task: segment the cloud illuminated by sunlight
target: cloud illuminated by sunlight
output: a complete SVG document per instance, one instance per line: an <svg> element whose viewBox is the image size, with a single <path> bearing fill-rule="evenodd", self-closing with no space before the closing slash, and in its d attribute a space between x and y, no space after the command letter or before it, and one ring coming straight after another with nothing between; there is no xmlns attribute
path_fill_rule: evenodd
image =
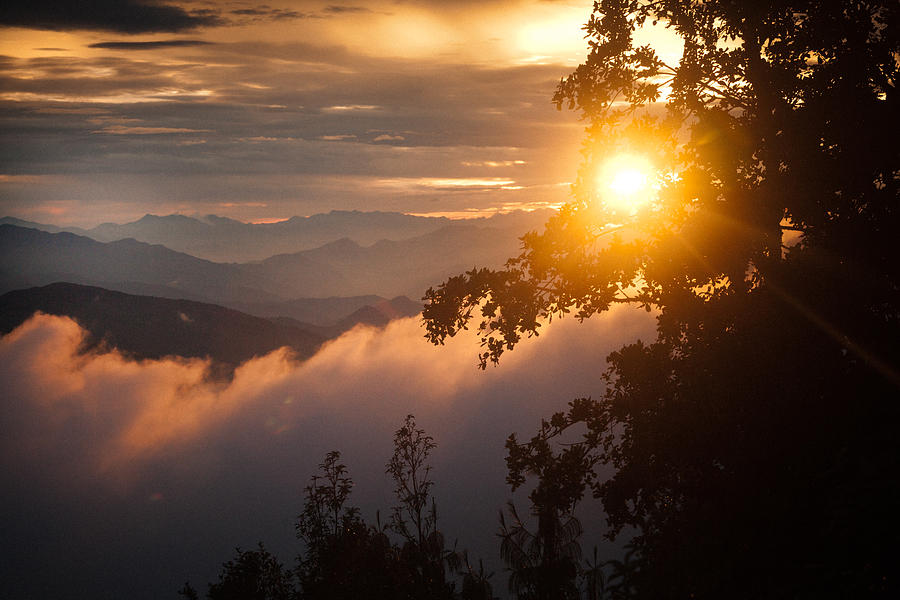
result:
<svg viewBox="0 0 900 600"><path fill-rule="evenodd" d="M174 358L134 361L113 350L83 355L78 351L86 333L72 319L39 314L0 339L0 377L10 403L4 410L22 414L1 444L8 459L37 459L61 445L81 447L69 460L98 472L130 472L161 452L168 452L218 434L224 427L262 427L274 436L302 426L308 415L324 411L333 414L376 414L388 424L410 412L429 413L460 410L459 402L478 390L507 386L525 376L536 379L531 389L559 390L558 373L581 373L564 376L569 385L583 379L570 393L586 393L599 383L585 361L599 360L616 340L629 339L639 331L652 331L652 318L639 311L616 310L614 315L583 325L566 319L509 355L500 367L481 374L475 367L479 341L473 336L460 336L439 349L424 340L419 319L400 319L383 329L360 326L329 343L307 361L297 364L284 349L239 365L231 382L209 381L204 360ZM584 349L574 358L569 350L573 344ZM600 357L585 350L598 345Z"/></svg>
<svg viewBox="0 0 900 600"><path fill-rule="evenodd" d="M461 190L481 188L506 189L522 189L515 185L517 181L507 178L430 178L424 177L422 178L407 178L379 179L378 185L387 187L408 188L420 188L449 190Z"/></svg>
<svg viewBox="0 0 900 600"><path fill-rule="evenodd" d="M535 8L539 15L519 25L515 37L515 47L520 55L519 62L534 64L548 64L562 60L568 63L572 63L583 58L584 52L583 32L582 28L588 17L588 12L583 5L575 6L559 6L554 4L547 7L536 6Z"/></svg>

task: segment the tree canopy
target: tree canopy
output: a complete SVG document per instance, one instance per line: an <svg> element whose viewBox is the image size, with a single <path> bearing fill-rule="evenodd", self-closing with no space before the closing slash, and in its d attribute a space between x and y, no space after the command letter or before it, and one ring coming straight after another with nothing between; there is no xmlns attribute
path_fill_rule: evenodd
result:
<svg viewBox="0 0 900 600"><path fill-rule="evenodd" d="M569 313L582 320L621 304L637 305L657 314L657 339L631 343L608 356L607 386L598 397L579 399L545 421L530 441L508 440L509 482L515 487L525 483L527 474L552 472L575 500L588 491L603 501L612 536L633 529L636 561L621 587L640 597L886 597L897 592L900 491L896 429L900 378L900 283L894 249L900 213L900 96L900 4L895 2L599 0L585 28L589 51L586 61L559 84L553 102L582 113L587 131L572 199L544 228L523 237L523 251L502 270L475 269L426 292L426 337L438 344L474 323L483 342L482 369L553 319ZM621 161L638 161L644 168L642 198L622 202L633 191L617 183L610 169ZM677 61L635 41L642 28L668 31L683 45ZM554 454L548 446L576 424L585 430L579 441Z"/></svg>

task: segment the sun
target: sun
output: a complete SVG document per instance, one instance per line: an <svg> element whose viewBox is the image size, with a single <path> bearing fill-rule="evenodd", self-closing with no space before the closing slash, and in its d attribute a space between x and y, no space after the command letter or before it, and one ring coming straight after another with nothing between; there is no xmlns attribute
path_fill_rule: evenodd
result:
<svg viewBox="0 0 900 600"><path fill-rule="evenodd" d="M641 170L632 168L627 168L615 173L609 184L610 189L617 194L627 196L633 196L642 190L647 184L647 173Z"/></svg>
<svg viewBox="0 0 900 600"><path fill-rule="evenodd" d="M596 179L596 188L603 203L607 208L618 212L633 215L642 207L651 201L655 190L654 181L655 169L649 160L639 155L623 153L610 158L598 169Z"/></svg>

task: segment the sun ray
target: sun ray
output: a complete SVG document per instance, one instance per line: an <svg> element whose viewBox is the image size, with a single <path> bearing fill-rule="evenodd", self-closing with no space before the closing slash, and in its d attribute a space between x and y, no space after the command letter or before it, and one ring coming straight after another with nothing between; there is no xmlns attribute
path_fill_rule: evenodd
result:
<svg viewBox="0 0 900 600"><path fill-rule="evenodd" d="M610 158L598 169L596 177L596 188L602 201L606 208L621 213L632 214L651 201L655 192L654 179L655 168L650 161L643 156L623 153Z"/></svg>

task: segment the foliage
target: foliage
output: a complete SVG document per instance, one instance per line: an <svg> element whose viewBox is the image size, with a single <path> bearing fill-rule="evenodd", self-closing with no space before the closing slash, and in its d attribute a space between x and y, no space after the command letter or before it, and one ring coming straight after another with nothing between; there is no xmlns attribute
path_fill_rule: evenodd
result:
<svg viewBox="0 0 900 600"><path fill-rule="evenodd" d="M424 430L417 429L413 415L408 415L402 427L395 433L393 454L386 466L386 471L395 482L395 494L400 504L393 508L391 522L392 527L407 540L422 545L435 526L434 517L426 511L433 482L430 477L431 467L428 461L429 454L436 446L431 436L426 435Z"/></svg>
<svg viewBox="0 0 900 600"><path fill-rule="evenodd" d="M361 518L358 509L347 505L353 484L338 451L330 451L319 466L321 474L312 476L310 485L306 489L306 500L296 528L298 537L305 542L307 552L300 558L298 572L303 598L351 599L356 598L400 598L402 589L409 578L398 563L398 553L380 527L368 527Z"/></svg>
<svg viewBox="0 0 900 600"><path fill-rule="evenodd" d="M537 532L531 532L522 521L514 504L510 501L508 509L511 521L508 525L504 512L500 512L501 557L507 565L510 572L509 590L521 600L573 600L578 598L578 590L575 582L581 553L581 548L578 540L582 533L581 524L575 516L550 505L537 506L535 512L538 519Z"/></svg>
<svg viewBox="0 0 900 600"><path fill-rule="evenodd" d="M460 566L456 552L446 550L444 537L437 527L437 508L431 493L433 482L430 476L432 467L428 461L431 451L436 447L433 438L417 427L413 415L406 415L403 426L395 432L393 454L386 466L386 472L394 480L396 496L399 504L392 509L391 528L403 537L401 556L411 570L414 583L413 596L435 598L450 597L453 586L447 582L445 563L454 571Z"/></svg>
<svg viewBox="0 0 900 600"><path fill-rule="evenodd" d="M477 570L470 564L467 551L463 551L460 555L460 566L459 571L462 575L460 595L461 600L494 600L493 591L490 581L494 573L486 573L484 569L483 561L479 558Z"/></svg>
<svg viewBox="0 0 900 600"><path fill-rule="evenodd" d="M218 582L210 584L207 596L210 600L291 600L295 593L293 575L272 555L260 543L257 550L242 551L238 548L236 558L225 563ZM189 598L197 595L187 583L181 594Z"/></svg>
<svg viewBox="0 0 900 600"><path fill-rule="evenodd" d="M576 501L586 489L602 500L613 537L627 528L638 529L628 567L619 571L620 590L637 597L888 597L897 590L900 488L896 479L900 449L893 430L898 420L897 386L900 382L900 273L894 250L900 215L900 93L900 5L894 0L851 2L796 0L693 2L670 0L599 0L585 29L590 48L588 59L557 87L555 103L581 111L587 127L573 200L544 229L523 237L523 252L502 270L475 269L426 292L426 337L438 344L476 321L483 345L482 368L554 318L571 313L581 320L623 303L657 313L657 340L629 344L608 356L607 389L600 397L574 400L523 444L514 436L508 442L510 481L516 488L530 472ZM658 169L656 197L642 207L622 208L595 175L610 158L623 153L643 155ZM644 24L667 29L684 44L677 64L635 41L635 31ZM577 427L584 437L558 455L548 452L549 442Z"/></svg>
<svg viewBox="0 0 900 600"><path fill-rule="evenodd" d="M414 416L408 415L394 437L394 450L386 471L394 481L398 505L393 508L390 523L383 526L377 512L375 525L368 525L360 515L359 509L348 504L354 484L338 451L328 452L306 488L303 510L297 519L296 534L305 547L294 573L284 570L280 563L260 545L258 551L246 552L239 550L237 559L226 563L219 582L210 585L208 598L284 599L373 600L428 599L493 600L490 572L486 574L480 560L477 570L470 564L467 552L448 549L439 528L436 504L431 492L433 485L429 455L436 446L433 438L417 427ZM189 600L199 595L187 582L178 593ZM391 531L401 535L401 544L395 544L387 534ZM461 579L461 590L456 592L457 576Z"/></svg>
<svg viewBox="0 0 900 600"><path fill-rule="evenodd" d="M431 491L433 485L429 455L436 445L431 437L417 427L413 415L408 415L394 438L394 451L385 469L394 481L398 505L393 508L390 523L384 528L379 521L373 526L366 525L356 508L348 505L353 483L337 451L329 452L320 466L321 474L313 476L307 489L304 509L298 520L297 533L307 546L298 568L303 598L453 598L453 583L448 580L448 572L460 571L460 557L454 552L446 549L443 535L437 527L437 510ZM390 529L401 536L402 544L396 546L386 534Z"/></svg>
<svg viewBox="0 0 900 600"><path fill-rule="evenodd" d="M330 451L319 466L322 475L312 475L310 485L305 488L306 500L302 514L298 518L298 522L296 526L297 534L307 545L314 548L326 538L339 535L345 523L356 521L358 512L356 508L345 506L353 486L352 479L348 476L346 466L340 462L340 451Z"/></svg>
<svg viewBox="0 0 900 600"><path fill-rule="evenodd" d="M189 582L186 582L182 588L182 589L177 592L181 596L186 600L199 600L199 595L198 593Z"/></svg>

